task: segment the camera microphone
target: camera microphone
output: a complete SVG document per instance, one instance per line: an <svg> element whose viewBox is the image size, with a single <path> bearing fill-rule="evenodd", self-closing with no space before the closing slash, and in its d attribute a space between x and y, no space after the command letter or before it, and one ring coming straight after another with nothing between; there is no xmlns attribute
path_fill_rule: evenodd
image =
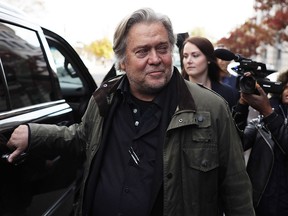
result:
<svg viewBox="0 0 288 216"><path fill-rule="evenodd" d="M243 60L250 60L246 58L245 58L238 54L234 54L234 53L226 49L221 48L214 50L214 54L216 57L225 61L230 61L234 60L235 62L239 62Z"/></svg>

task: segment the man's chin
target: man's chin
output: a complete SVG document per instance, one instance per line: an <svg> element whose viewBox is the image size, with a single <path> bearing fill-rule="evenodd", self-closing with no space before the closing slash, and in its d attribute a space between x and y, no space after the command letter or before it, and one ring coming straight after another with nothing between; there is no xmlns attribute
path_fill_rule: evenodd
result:
<svg viewBox="0 0 288 216"><path fill-rule="evenodd" d="M165 80L159 81L158 79L157 83L155 80L155 82L151 82L147 83L147 89L151 89L148 91L156 93L157 92L161 91L163 88L164 87L167 85L167 81L166 83Z"/></svg>

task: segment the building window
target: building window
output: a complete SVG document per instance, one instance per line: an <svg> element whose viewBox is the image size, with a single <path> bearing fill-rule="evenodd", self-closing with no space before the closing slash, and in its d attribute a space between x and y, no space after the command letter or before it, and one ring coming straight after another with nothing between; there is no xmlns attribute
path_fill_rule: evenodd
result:
<svg viewBox="0 0 288 216"><path fill-rule="evenodd" d="M280 60L281 60L282 53L281 49L278 49L277 52L277 59Z"/></svg>

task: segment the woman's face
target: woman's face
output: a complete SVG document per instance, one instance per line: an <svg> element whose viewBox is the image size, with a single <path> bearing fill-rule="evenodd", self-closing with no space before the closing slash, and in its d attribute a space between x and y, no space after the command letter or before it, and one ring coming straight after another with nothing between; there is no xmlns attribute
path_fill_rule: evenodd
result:
<svg viewBox="0 0 288 216"><path fill-rule="evenodd" d="M284 88L284 89L282 93L282 103L284 104L288 104L288 83L287 83Z"/></svg>
<svg viewBox="0 0 288 216"><path fill-rule="evenodd" d="M185 70L189 77L197 78L205 76L208 76L208 62L206 57L201 51L198 47L193 44L189 42L188 42L184 45L183 50L183 65Z"/></svg>

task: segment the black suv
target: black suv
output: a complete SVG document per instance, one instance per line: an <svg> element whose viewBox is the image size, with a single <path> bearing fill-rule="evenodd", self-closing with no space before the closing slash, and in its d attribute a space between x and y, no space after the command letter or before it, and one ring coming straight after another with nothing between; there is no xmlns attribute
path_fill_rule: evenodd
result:
<svg viewBox="0 0 288 216"><path fill-rule="evenodd" d="M22 215L37 215L72 215L74 206L77 205L77 195L81 183L82 163L82 158L70 158L67 154L55 155L48 152L43 157L29 155L14 164L7 163L6 156L10 152L6 144L12 132L18 125L30 122L43 123L49 123L61 125L69 125L79 121L85 110L90 97L97 86L88 70L76 52L63 38L47 29L43 28L31 21L24 15L7 6L0 3L0 157L0 215Z"/></svg>

